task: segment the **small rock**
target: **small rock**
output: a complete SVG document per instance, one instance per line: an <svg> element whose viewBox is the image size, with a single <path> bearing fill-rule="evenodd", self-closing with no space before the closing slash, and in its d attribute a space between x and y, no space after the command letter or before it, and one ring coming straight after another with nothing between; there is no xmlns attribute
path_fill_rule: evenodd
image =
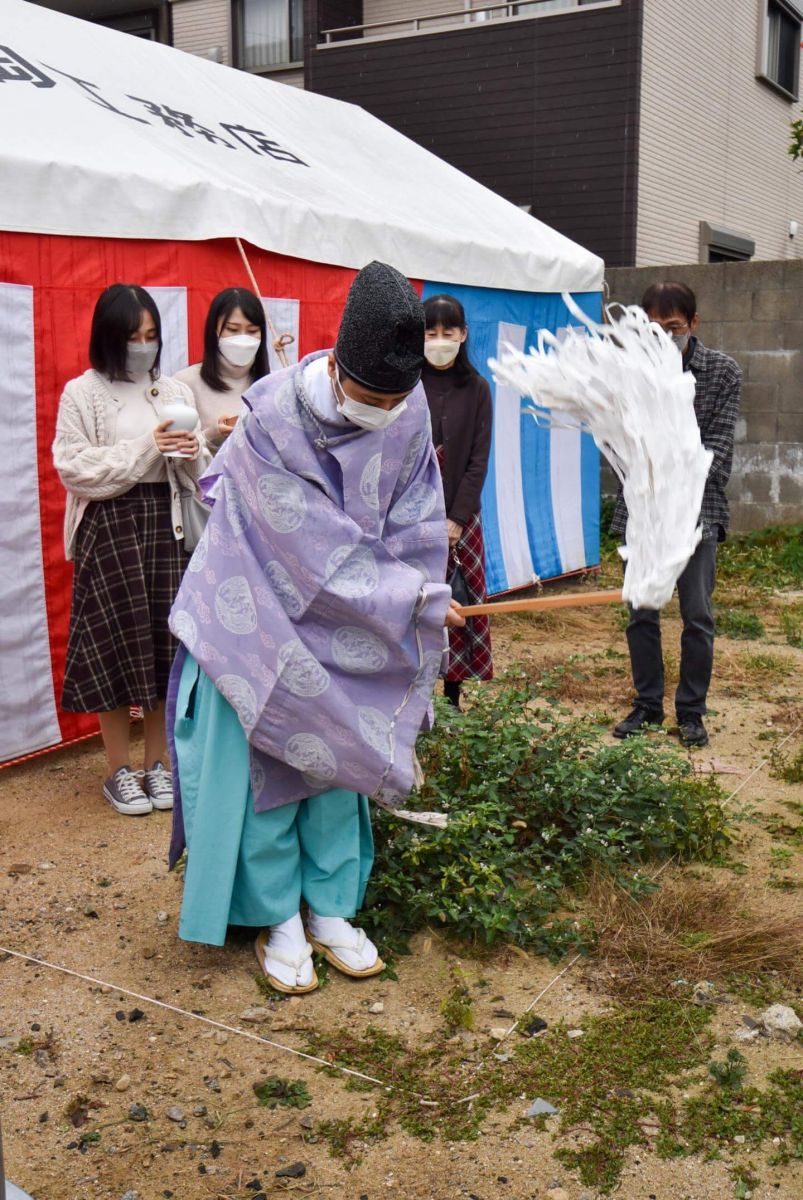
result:
<svg viewBox="0 0 803 1200"><path fill-rule="evenodd" d="M214 1038L216 1045L225 1045L228 1040L228 1034L221 1030L215 1031Z"/></svg>
<svg viewBox="0 0 803 1200"><path fill-rule="evenodd" d="M122 1022L126 1020L125 1012L121 1010L117 1010L115 1013L115 1018L118 1022Z"/></svg>
<svg viewBox="0 0 803 1200"><path fill-rule="evenodd" d="M99 919L99 915L97 911L90 906L88 906L83 909L83 915L88 918L95 919Z"/></svg>
<svg viewBox="0 0 803 1200"><path fill-rule="evenodd" d="M534 1037L543 1032L548 1028L548 1023L540 1017L534 1017L528 1024L521 1029L522 1035L528 1037Z"/></svg>
<svg viewBox="0 0 803 1200"><path fill-rule="evenodd" d="M300 1120L300 1126L307 1130L312 1130L314 1127L314 1119L311 1115L307 1114L302 1116Z"/></svg>
<svg viewBox="0 0 803 1200"><path fill-rule="evenodd" d="M129 1190L122 1196L121 1200L137 1200L137 1194L134 1190Z"/></svg>
<svg viewBox="0 0 803 1200"><path fill-rule="evenodd" d="M41 1026L38 1022L33 1022L30 1027L32 1032L41 1032Z"/></svg>
<svg viewBox="0 0 803 1200"><path fill-rule="evenodd" d="M128 1023L135 1023L144 1019L145 1013L138 1008L133 1008L128 1015Z"/></svg>
<svg viewBox="0 0 803 1200"><path fill-rule="evenodd" d="M305 1176L306 1172L306 1166L301 1162L297 1162L287 1167L279 1169L276 1173L276 1178L301 1178Z"/></svg>
<svg viewBox="0 0 803 1200"><path fill-rule="evenodd" d="M19 1043L19 1039L12 1037L2 1037L0 1040L0 1049L9 1050L14 1050Z"/></svg>
<svg viewBox="0 0 803 1200"><path fill-rule="evenodd" d="M109 1071L101 1070L92 1073L91 1078L92 1082L100 1085L105 1084L107 1085L112 1083L112 1077Z"/></svg>
<svg viewBox="0 0 803 1200"><path fill-rule="evenodd" d="M34 1058L36 1065L43 1069L51 1065L51 1057L46 1050L40 1048L35 1051Z"/></svg>
<svg viewBox="0 0 803 1200"><path fill-rule="evenodd" d="M185 1115L183 1110L178 1106L172 1106L166 1110L166 1115L169 1120L179 1123L185 1120Z"/></svg>
<svg viewBox="0 0 803 1200"><path fill-rule="evenodd" d="M270 1009L266 1007L261 1007L249 1007L240 1014L240 1019L247 1023L262 1023L270 1019L272 1013Z"/></svg>
<svg viewBox="0 0 803 1200"><path fill-rule="evenodd" d="M157 913L157 922L160 924L166 924L169 919L169 914L165 911L161 911Z"/></svg>
<svg viewBox="0 0 803 1200"><path fill-rule="evenodd" d="M210 1144L209 1150L212 1158L217 1159L221 1152L222 1148L220 1144L217 1140L213 1140Z"/></svg>
<svg viewBox="0 0 803 1200"><path fill-rule="evenodd" d="M368 1010L369 1014L377 1015L384 1013L384 1003L381 1001L377 1001L369 1006Z"/></svg>
<svg viewBox="0 0 803 1200"><path fill-rule="evenodd" d="M42 1124L49 1122L49 1114L46 1110L40 1114L38 1118L38 1122Z"/></svg>
<svg viewBox="0 0 803 1200"><path fill-rule="evenodd" d="M717 991L716 986L710 981L704 980L695 984L692 993L692 1002L696 1005L702 1007L712 1005L716 1003Z"/></svg>
<svg viewBox="0 0 803 1200"><path fill-rule="evenodd" d="M196 1105L193 1109L193 1116L198 1117L203 1117L207 1115L207 1107L204 1105Z"/></svg>
<svg viewBox="0 0 803 1200"><path fill-rule="evenodd" d="M145 959L149 960L154 958L157 954L157 948L150 946L146 946L148 947L143 948L142 954Z"/></svg>
<svg viewBox="0 0 803 1200"><path fill-rule="evenodd" d="M262 1190L262 1182L256 1177L244 1185L247 1190L258 1192Z"/></svg>
<svg viewBox="0 0 803 1200"><path fill-rule="evenodd" d="M221 1093L221 1087L216 1077L205 1077L204 1080L205 1086L211 1091L217 1093Z"/></svg>
<svg viewBox="0 0 803 1200"><path fill-rule="evenodd" d="M767 1035L778 1040L790 1042L796 1038L803 1025L792 1008L781 1004L771 1006L761 1013L760 1018Z"/></svg>
<svg viewBox="0 0 803 1200"><path fill-rule="evenodd" d="M119 1092L124 1092L128 1090L131 1084L130 1075L124 1074L115 1082L115 1089Z"/></svg>
<svg viewBox="0 0 803 1200"><path fill-rule="evenodd" d="M505 1038L508 1032L508 1027L495 1026L490 1028L490 1037L495 1040L499 1041Z"/></svg>
<svg viewBox="0 0 803 1200"><path fill-rule="evenodd" d="M567 1038L574 1039L582 1037L585 1035L585 1031L582 1029L572 1029L567 1031Z"/></svg>
<svg viewBox="0 0 803 1200"><path fill-rule="evenodd" d="M132 1104L128 1111L128 1115L131 1120L138 1122L142 1122L148 1120L148 1112L146 1108L139 1104Z"/></svg>
<svg viewBox="0 0 803 1200"><path fill-rule="evenodd" d="M548 1200L570 1200L568 1192L561 1187L555 1187L548 1189Z"/></svg>
<svg viewBox="0 0 803 1200"><path fill-rule="evenodd" d="M746 1135L735 1135L733 1139L735 1143L742 1144L746 1142Z"/></svg>
<svg viewBox="0 0 803 1200"><path fill-rule="evenodd" d="M754 1029L739 1028L734 1032L734 1039L746 1042L757 1040L760 1035L760 1031L758 1028Z"/></svg>
<svg viewBox="0 0 803 1200"><path fill-rule="evenodd" d="M558 1114L558 1110L548 1102L540 1098L536 1098L531 1104L526 1114L527 1116L550 1115Z"/></svg>

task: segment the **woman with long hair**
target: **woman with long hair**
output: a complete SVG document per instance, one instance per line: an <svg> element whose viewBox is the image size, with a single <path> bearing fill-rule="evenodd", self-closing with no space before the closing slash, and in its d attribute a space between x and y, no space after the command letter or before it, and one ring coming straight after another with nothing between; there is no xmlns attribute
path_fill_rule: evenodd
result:
<svg viewBox="0 0 803 1200"><path fill-rule="evenodd" d="M480 603L486 599L483 540L480 513L480 496L487 472L492 430L492 407L489 385L473 366L468 351L468 329L463 305L452 295L441 294L428 299L424 304L426 322L425 351L426 361L422 377L430 412L433 439L441 469L447 517L450 552L447 578L465 580L463 603ZM448 669L444 681L444 694L459 709L461 685L467 679L489 680L493 673L489 618L485 617L469 618L464 628L450 628Z"/></svg>
<svg viewBox="0 0 803 1200"><path fill-rule="evenodd" d="M181 491L193 491L209 456L196 432L175 431L173 418L164 416L165 405L180 404L195 408L192 392L182 384L159 374L162 345L160 314L151 294L137 285L113 284L101 294L94 309L89 347L90 369L66 384L59 406L53 453L54 465L66 489L65 554L74 561L73 589L62 703L64 710L97 713L110 772L102 791L117 812L132 816L173 807L163 705L176 644L168 628L168 616L187 561L183 546ZM131 706L144 710L145 772L131 770L129 736Z"/></svg>
<svg viewBox="0 0 803 1200"><path fill-rule="evenodd" d="M232 431L243 408L242 395L252 384L269 373L265 311L259 298L250 290L242 288L227 288L216 295L211 302L205 322L203 360L177 373L176 378L192 390L201 419L205 440L213 451L217 450Z"/></svg>

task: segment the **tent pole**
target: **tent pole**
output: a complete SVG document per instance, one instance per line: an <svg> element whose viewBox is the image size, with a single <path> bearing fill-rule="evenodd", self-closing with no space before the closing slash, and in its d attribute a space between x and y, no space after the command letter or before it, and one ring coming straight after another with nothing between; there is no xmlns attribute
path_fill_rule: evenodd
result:
<svg viewBox="0 0 803 1200"><path fill-rule="evenodd" d="M273 346L283 367L290 366L284 346L291 344L294 339L292 334L286 333L278 336L267 308L265 310L267 322L273 342ZM244 264L255 296L260 297L260 291L254 274L240 238L235 236L235 241Z"/></svg>

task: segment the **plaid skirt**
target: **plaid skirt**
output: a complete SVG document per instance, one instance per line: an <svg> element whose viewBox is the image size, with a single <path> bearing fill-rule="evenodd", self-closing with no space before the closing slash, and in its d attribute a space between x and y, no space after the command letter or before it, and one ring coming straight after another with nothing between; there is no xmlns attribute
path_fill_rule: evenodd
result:
<svg viewBox="0 0 803 1200"><path fill-rule="evenodd" d="M490 680L493 674L490 621L486 615L468 619L464 628L452 628L449 632L449 660L445 678L448 682L462 682L469 679ZM466 526L455 551L450 551L447 571L450 576L458 559L465 579L470 603L483 603L486 598L486 589L484 565L484 542L479 514L475 514Z"/></svg>
<svg viewBox="0 0 803 1200"><path fill-rule="evenodd" d="M168 628L168 616L187 561L182 542L175 539L172 527L169 483L140 483L119 497L90 503L81 520L76 545L71 612L62 705L65 711L102 712L125 706L138 706L151 711L166 697L169 673L177 645Z"/></svg>

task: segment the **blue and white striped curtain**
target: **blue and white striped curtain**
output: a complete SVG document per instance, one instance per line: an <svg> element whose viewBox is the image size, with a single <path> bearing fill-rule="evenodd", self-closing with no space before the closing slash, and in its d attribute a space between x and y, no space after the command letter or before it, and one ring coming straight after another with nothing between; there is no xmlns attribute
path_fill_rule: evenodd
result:
<svg viewBox="0 0 803 1200"><path fill-rule="evenodd" d="M482 511L488 593L492 595L599 564L599 455L591 437L575 428L547 428L522 411L521 397L492 382L487 360L498 355L506 341L523 350L535 344L540 328L555 332L573 322L559 295L534 294L425 283L423 298L443 292L457 297L465 308L469 330L469 351L475 366L490 381L494 405L494 427L488 475L482 497ZM594 319L601 319L601 297L599 292L573 295L579 306Z"/></svg>

